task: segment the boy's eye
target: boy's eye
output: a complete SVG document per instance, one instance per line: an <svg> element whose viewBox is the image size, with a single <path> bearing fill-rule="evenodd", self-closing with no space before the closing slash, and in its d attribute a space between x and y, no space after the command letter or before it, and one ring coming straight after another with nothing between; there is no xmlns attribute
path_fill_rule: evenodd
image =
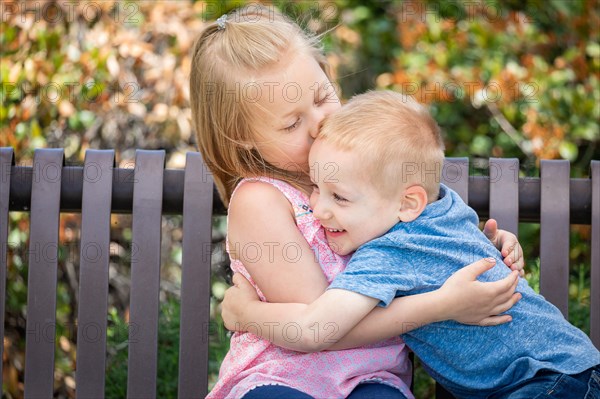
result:
<svg viewBox="0 0 600 399"><path fill-rule="evenodd" d="M300 123L300 118L298 118L293 124L285 128L284 129L284 130L289 131L291 131L298 127Z"/></svg>
<svg viewBox="0 0 600 399"><path fill-rule="evenodd" d="M339 195L334 193L333 196L335 201L340 202L347 202L348 200L343 197L339 196Z"/></svg>

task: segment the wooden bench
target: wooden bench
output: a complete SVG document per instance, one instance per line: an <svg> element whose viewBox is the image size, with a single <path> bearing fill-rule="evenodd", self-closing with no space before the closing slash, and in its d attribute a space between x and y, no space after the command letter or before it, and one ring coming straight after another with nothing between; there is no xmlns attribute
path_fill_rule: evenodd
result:
<svg viewBox="0 0 600 399"><path fill-rule="evenodd" d="M178 398L203 398L207 392L210 270L211 221L213 213L222 215L225 211L216 194L211 176L198 153L188 153L185 170L165 169L165 151L136 151L135 169L115 168L114 150L87 150L84 166L64 166L63 149L40 149L35 151L32 167L16 166L12 148L0 148L0 248L0 328L4 337L8 229L8 212L13 211L30 211L30 248L58 248L59 212L82 212L81 224L76 375L77 396L83 398L104 398L106 346L110 219L111 213L131 213L133 217L131 269L130 324L136 327L135 338L129 341L127 396L133 398L156 398L158 317L159 311L161 218L162 214L183 214L183 242ZM483 218L494 217L502 228L517 233L518 222L541 222L541 292L567 316L569 263L569 227L571 223L592 225L591 310L591 339L600 348L600 161L592 161L590 179L569 179L569 161L541 161L541 178L518 178L519 162L513 159L489 159L490 176L470 176L468 159L448 158L444 168L443 181L455 189ZM25 374L25 398L53 397L55 342L28 332L50 331L53 338L56 318L57 256L35 256L30 251L28 284ZM440 387L438 398L447 395Z"/></svg>

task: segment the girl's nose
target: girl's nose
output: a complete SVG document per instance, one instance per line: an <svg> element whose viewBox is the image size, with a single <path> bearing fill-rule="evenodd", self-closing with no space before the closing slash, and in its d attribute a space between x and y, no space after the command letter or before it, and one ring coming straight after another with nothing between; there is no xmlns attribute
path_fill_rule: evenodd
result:
<svg viewBox="0 0 600 399"><path fill-rule="evenodd" d="M309 131L310 136L314 139L316 139L317 135L318 135L321 124L321 123L326 115L325 114L322 109L315 109L312 117L311 124Z"/></svg>

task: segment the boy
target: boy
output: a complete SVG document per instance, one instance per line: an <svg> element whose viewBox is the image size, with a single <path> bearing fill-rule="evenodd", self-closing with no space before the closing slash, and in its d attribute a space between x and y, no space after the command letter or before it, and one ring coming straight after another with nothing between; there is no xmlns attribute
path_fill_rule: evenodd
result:
<svg viewBox="0 0 600 399"><path fill-rule="evenodd" d="M315 188L311 197L313 212L325 229L328 241L333 250L342 255L354 253L346 269L335 278L327 292L310 305L256 303L250 290L232 301L242 308L233 319L242 323L264 323L272 327L258 334L285 348L307 351L328 349L335 342L318 335L321 331L341 337L376 306L388 306L394 297L418 294L440 288L452 274L473 260L486 256L501 264L500 254L478 228L478 216L451 190L438 182L444 155L439 128L427 110L410 98L394 92L371 92L355 97L341 110L327 118L310 152L310 160ZM531 289L523 278L516 287L523 297L510 311L512 322L492 327L466 325L451 321L432 323L412 330L401 336L423 362L428 372L457 397L474 398L527 398L551 391L554 398L600 398L600 354L585 334L565 320L560 311ZM511 272L499 264L480 276L482 281L498 281ZM236 285L243 283L238 275Z"/></svg>

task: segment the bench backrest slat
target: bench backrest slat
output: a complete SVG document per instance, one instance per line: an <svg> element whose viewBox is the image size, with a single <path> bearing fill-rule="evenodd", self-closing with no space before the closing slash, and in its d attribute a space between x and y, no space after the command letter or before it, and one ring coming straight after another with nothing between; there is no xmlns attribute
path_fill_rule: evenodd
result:
<svg viewBox="0 0 600 399"><path fill-rule="evenodd" d="M519 163L518 159L509 159L491 158L489 162L490 188L489 210L490 214L490 218L496 219L498 225L503 229L511 232L518 236L519 198L519 190L518 181Z"/></svg>
<svg viewBox="0 0 600 399"><path fill-rule="evenodd" d="M150 151L138 150L136 154L134 182L131 259L131 281L127 396L131 398L156 398L157 359L160 271L163 178L165 155L164 151Z"/></svg>
<svg viewBox="0 0 600 399"><path fill-rule="evenodd" d="M592 222L591 245L591 289L590 312L590 331L591 340L597 348L600 348L600 160L593 160L591 164L592 192Z"/></svg>
<svg viewBox="0 0 600 399"><path fill-rule="evenodd" d="M565 317L568 318L569 253L570 215L569 211L570 179L570 163L566 160L542 160L540 165L541 185L540 255L540 293L549 301L559 308Z"/></svg>
<svg viewBox="0 0 600 399"><path fill-rule="evenodd" d="M10 195L10 175L12 167L14 164L14 156L12 148L0 148L0 337L4 337L5 308L7 268L7 251L10 244L8 241L8 216ZM3 359L3 351L4 345L0 345L0 359ZM2 363L0 360L0 375L3 375Z"/></svg>
<svg viewBox="0 0 600 399"><path fill-rule="evenodd" d="M208 353L205 349L208 343L210 312L210 290L212 218L213 179L203 162L200 153L189 153L186 157L183 220L183 249L182 260L181 305L178 398L204 397L208 392Z"/></svg>
<svg viewBox="0 0 600 399"><path fill-rule="evenodd" d="M33 178L31 200L29 258L27 301L25 380L25 398L53 397L54 365L57 275L61 180L64 157L62 149L42 149L35 152L34 157Z"/></svg>
<svg viewBox="0 0 600 399"><path fill-rule="evenodd" d="M97 398L104 397L105 377L109 260L112 180L114 164L114 150L88 150L85 157L83 181L80 251L79 299L78 308L76 393L78 398Z"/></svg>
<svg viewBox="0 0 600 399"><path fill-rule="evenodd" d="M468 204L469 166L469 160L467 157L461 158L458 157L454 158L445 158L441 178L441 182L443 183L459 194L463 201Z"/></svg>
<svg viewBox="0 0 600 399"><path fill-rule="evenodd" d="M452 158L445 158L444 161L441 177L441 182L459 194L459 195L464 202L468 204L469 198L469 158L465 157L456 157ZM436 399L452 399L453 397L445 388L438 383L436 383Z"/></svg>

